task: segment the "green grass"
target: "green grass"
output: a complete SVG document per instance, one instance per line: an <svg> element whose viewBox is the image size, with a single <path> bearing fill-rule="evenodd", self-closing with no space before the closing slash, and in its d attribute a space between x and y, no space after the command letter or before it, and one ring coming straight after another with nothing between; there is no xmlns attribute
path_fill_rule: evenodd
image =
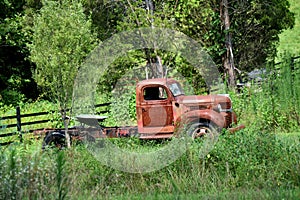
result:
<svg viewBox="0 0 300 200"><path fill-rule="evenodd" d="M286 134L279 139L273 134L259 133L248 128L234 135L226 134L222 135L212 151L204 158L199 158L199 143L192 144L187 152L174 163L158 171L142 174L133 174L115 170L100 163L87 151L83 145L77 145L69 149L62 151L53 150L41 151L41 141L37 141L30 145L28 143L1 147L0 152L1 175L0 184L0 199L112 199L229 199L295 199L299 198L300 178L300 148L299 143L300 133ZM156 148L161 144L141 144L137 141L131 141L128 148L142 151L143 145L145 145L145 150L149 150L152 145ZM289 135L296 136L298 140L290 140ZM125 145L125 139L120 145Z"/></svg>
<svg viewBox="0 0 300 200"><path fill-rule="evenodd" d="M280 189L275 190L236 190L228 192L205 193L193 194L187 193L189 194L150 194L142 195L144 194L136 195L128 194L114 197L115 200L121 199L139 200L150 200L154 199L159 200L168 200L168 199L172 200L177 199L188 200L211 199L218 199L222 200L235 199L253 199L276 200L281 200L285 199L296 200L300 198L300 189Z"/></svg>

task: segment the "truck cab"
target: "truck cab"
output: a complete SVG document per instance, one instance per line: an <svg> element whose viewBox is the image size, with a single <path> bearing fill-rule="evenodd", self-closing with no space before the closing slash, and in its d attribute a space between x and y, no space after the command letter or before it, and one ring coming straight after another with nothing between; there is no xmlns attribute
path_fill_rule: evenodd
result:
<svg viewBox="0 0 300 200"><path fill-rule="evenodd" d="M196 137L202 135L214 128L218 129L229 128L237 122L236 116L232 109L232 105L231 100L228 95L196 95L186 96L179 82L173 79L167 79L157 78L155 79L150 79L139 82L136 88L136 107L138 128L138 132L143 135L149 135L170 134L172 135L177 127L183 124L192 127L191 136ZM232 130L244 128L240 126Z"/></svg>

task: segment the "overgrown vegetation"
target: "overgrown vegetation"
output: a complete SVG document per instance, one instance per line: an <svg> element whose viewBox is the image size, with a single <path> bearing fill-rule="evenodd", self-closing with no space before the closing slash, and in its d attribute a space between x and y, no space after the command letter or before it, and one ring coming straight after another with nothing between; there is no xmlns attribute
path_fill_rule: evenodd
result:
<svg viewBox="0 0 300 200"><path fill-rule="evenodd" d="M288 141L284 138L277 137L273 134L257 132L250 128L240 132L236 135L222 135L213 150L204 158L199 158L199 149L202 144L194 143L182 157L174 163L158 171L145 174L131 174L100 165L83 146L78 145L64 151L51 151L41 152L39 143L29 146L12 146L5 148L1 148L1 168L0 193L1 199L98 199L133 198L140 199L147 195L152 199L161 198L165 196L170 197L198 198L207 196L224 197L229 192L241 197L252 193L251 197L271 199L275 196L282 198L296 198L299 194L300 172L299 150L300 146L299 135L295 137L293 141ZM135 152L142 147L133 142L125 144ZM144 143L144 148L159 145L163 144Z"/></svg>
<svg viewBox="0 0 300 200"><path fill-rule="evenodd" d="M300 87L300 64L299 59L292 61L291 57L287 57L281 64L275 66L273 65L267 66L264 74L261 74L262 81L258 83L253 82L251 87L245 87L241 94L232 94L233 99L236 110L241 119L248 125L254 126L258 130L266 132L274 131L281 132L288 132L298 130L300 119Z"/></svg>
<svg viewBox="0 0 300 200"><path fill-rule="evenodd" d="M300 64L299 59L292 63L290 56L282 53L286 51L293 56L298 56L297 52L281 46L279 48L280 58L285 60L278 65L273 65L278 35L282 30L293 26L295 16L296 23L292 32L297 35L299 27L297 0L290 0L295 15L288 11L288 1L266 0L237 1L230 7L231 29L233 36L235 63L240 70L249 71L257 67L267 69L259 83L254 82L237 93L229 90L239 121L248 127L233 135L227 132L221 135L213 149L204 158L200 154L201 142L190 144L186 152L175 162L164 168L155 172L130 174L101 164L90 154L83 144L73 144L71 148L60 151L53 149L41 150L41 140L34 140L28 135L23 142L0 147L0 199L200 199L299 199L300 195ZM93 47L95 31L98 39L102 41L119 32L133 28L149 26L164 27L175 29L200 42L223 72L221 59L224 54L224 28L221 23L220 12L220 1L155 1L156 5L154 10L145 7L144 1L104 1L69 1L78 12L60 1L7 0L0 3L4 11L0 15L0 53L1 70L0 79L0 116L15 115L15 105L19 105L24 113L54 110L58 107L47 100L52 99L38 91L32 75L33 70L53 61L53 67L49 69L64 70L70 67L69 72L76 68ZM193 86L197 93L206 92L200 88L204 82L185 60L171 52L141 50L133 52L115 61L107 73L99 82L98 92L104 93L97 97L97 103L112 102L107 125L129 125L135 121L135 103L133 84L117 80L130 70L147 66L153 57L160 57L164 65L177 70ZM112 139L114 144L127 150L138 152L154 151L165 146L170 141L141 141L136 138ZM63 42L56 46L57 59L43 60L54 53L48 47L53 36L51 30L57 30L57 42ZM36 43L45 42L43 49L36 48L36 59L29 60L30 51L25 47L31 43L34 35ZM53 118L45 127L63 127L63 121L57 113L40 118ZM74 28L81 28L71 19L78 19L83 28L83 35L88 38L89 44L82 45ZM36 27L35 33L40 33L39 37L33 34L33 15L43 23ZM51 39L45 40L43 28L50 24L54 26L47 35ZM57 15L57 4L62 7L61 13L65 13L63 9L72 11L70 15ZM287 44L296 39L291 34L286 33ZM74 66L70 64L70 55L74 55L74 50L79 54L73 58ZM63 25L64 34L59 22L67 22L73 29ZM115 94L110 93L119 83L123 83ZM48 3L47 10L48 15L41 15L46 11L40 8ZM54 82L51 77L45 86L50 86ZM1 126L0 135L8 130ZM57 84L57 90L66 89ZM63 16L63 20L53 20ZM68 43L74 41L76 45ZM265 65L266 61L272 64ZM47 51L46 56L41 55ZM19 142L17 134L15 138Z"/></svg>
<svg viewBox="0 0 300 200"><path fill-rule="evenodd" d="M290 71L290 58L286 61L282 63L279 70L266 75L265 80L261 85L254 84L240 93L230 93L241 122L245 123L247 128L233 135L227 132L219 137L218 141L214 147L205 157L201 157L199 153L201 142L189 145L187 151L175 162L159 171L143 174L132 174L116 170L100 164L88 151L83 144L78 144L69 149L62 151L53 150L41 151L41 141L36 141L30 144L26 142L0 148L0 163L2 167L0 171L0 199L7 199L145 199L168 199L181 198L185 199L214 198L225 199L229 198L272 199L298 199L300 194L300 134L298 129L299 125L299 84L300 76L296 75L300 72L299 63L294 63L294 71ZM132 138L116 139L112 143L128 150L139 152L151 151L163 147L169 141L142 141Z"/></svg>

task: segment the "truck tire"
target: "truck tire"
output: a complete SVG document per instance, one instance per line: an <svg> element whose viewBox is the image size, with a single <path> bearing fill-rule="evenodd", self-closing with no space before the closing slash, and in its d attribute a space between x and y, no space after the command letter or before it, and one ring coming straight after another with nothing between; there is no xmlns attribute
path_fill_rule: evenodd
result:
<svg viewBox="0 0 300 200"><path fill-rule="evenodd" d="M211 137L213 134L217 133L218 129L213 123L209 122L195 122L197 123L192 123L189 127L187 132L188 136L192 137L193 140L199 138L204 137L202 136L207 136Z"/></svg>
<svg viewBox="0 0 300 200"><path fill-rule="evenodd" d="M43 142L42 147L43 150L47 148L55 148L62 149L66 148L66 141L65 134L60 132L49 132L45 137Z"/></svg>

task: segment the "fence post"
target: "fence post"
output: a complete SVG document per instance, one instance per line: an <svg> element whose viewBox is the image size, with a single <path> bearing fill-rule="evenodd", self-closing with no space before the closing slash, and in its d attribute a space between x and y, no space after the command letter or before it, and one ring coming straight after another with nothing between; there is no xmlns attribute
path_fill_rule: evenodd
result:
<svg viewBox="0 0 300 200"><path fill-rule="evenodd" d="M21 129L21 120L20 107L18 106L16 107L16 111L17 125L17 131L19 134L21 144L23 141Z"/></svg>

